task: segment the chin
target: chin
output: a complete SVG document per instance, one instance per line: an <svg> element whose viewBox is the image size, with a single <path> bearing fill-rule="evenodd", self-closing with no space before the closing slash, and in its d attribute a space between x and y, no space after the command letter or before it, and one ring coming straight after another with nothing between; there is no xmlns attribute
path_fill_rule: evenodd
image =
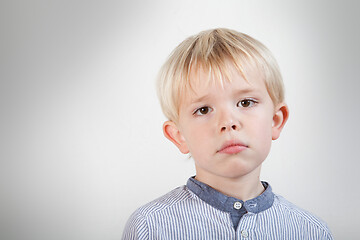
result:
<svg viewBox="0 0 360 240"><path fill-rule="evenodd" d="M237 164L228 168L228 171L224 171L223 174L225 177L232 178L240 178L255 172L261 170L259 169L260 165L253 166L255 165L249 166L249 164Z"/></svg>

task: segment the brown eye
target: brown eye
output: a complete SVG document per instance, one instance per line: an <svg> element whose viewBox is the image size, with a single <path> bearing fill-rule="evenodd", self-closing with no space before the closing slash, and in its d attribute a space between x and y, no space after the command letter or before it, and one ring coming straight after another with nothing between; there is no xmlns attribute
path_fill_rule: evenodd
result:
<svg viewBox="0 0 360 240"><path fill-rule="evenodd" d="M202 107L198 109L194 112L194 115L204 115L208 114L211 110L211 108L209 107Z"/></svg>
<svg viewBox="0 0 360 240"><path fill-rule="evenodd" d="M207 107L203 107L199 109L199 113L203 115L208 113L209 112L209 108Z"/></svg>
<svg viewBox="0 0 360 240"><path fill-rule="evenodd" d="M250 105L250 101L248 100L243 100L240 102L242 107L248 107Z"/></svg>
<svg viewBox="0 0 360 240"><path fill-rule="evenodd" d="M251 107L256 103L258 103L254 100L250 99L245 99L241 100L238 104L238 107L242 107L247 108Z"/></svg>

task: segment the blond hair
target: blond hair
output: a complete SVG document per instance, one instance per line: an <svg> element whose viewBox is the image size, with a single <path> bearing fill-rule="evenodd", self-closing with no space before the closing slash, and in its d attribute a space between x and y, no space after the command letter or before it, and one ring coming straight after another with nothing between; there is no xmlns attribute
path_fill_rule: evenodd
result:
<svg viewBox="0 0 360 240"><path fill-rule="evenodd" d="M220 28L203 31L196 35L189 37L178 45L171 54L160 70L157 81L157 92L164 115L170 120L177 122L179 115L179 110L182 96L191 88L191 80L189 77L191 71L199 71L200 68L214 77L208 79L214 79L222 84L224 80L231 81L229 77L229 68L227 62L230 61L245 79L244 68L249 65L257 67L258 70L262 72L267 90L274 104L281 103L284 99L284 89L281 74L277 62L269 50L261 43L255 39L245 34L233 30Z"/></svg>

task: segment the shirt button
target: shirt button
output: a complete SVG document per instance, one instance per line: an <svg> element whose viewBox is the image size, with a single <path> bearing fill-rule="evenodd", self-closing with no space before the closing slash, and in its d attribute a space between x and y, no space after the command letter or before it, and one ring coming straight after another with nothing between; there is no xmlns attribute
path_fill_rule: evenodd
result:
<svg viewBox="0 0 360 240"><path fill-rule="evenodd" d="M234 206L234 208L238 210L241 209L242 205L242 203L240 202L235 202L233 206Z"/></svg>
<svg viewBox="0 0 360 240"><path fill-rule="evenodd" d="M246 230L242 230L241 232L241 236L245 238L247 238L249 235L247 231Z"/></svg>

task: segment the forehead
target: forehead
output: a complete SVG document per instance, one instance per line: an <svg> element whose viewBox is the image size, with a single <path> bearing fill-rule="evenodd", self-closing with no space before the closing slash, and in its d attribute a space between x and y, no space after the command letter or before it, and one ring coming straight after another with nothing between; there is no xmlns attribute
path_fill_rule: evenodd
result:
<svg viewBox="0 0 360 240"><path fill-rule="evenodd" d="M211 68L207 70L201 67L194 69L190 72L187 86L184 88L185 92L181 94L182 98L182 102L196 98L202 97L204 95L208 95L211 93L215 94L230 90L238 91L242 90L247 91L257 91L266 90L263 72L259 70L259 68L255 66L249 65L243 66L240 70L234 65L228 64L225 68L218 72L212 71L211 72Z"/></svg>

